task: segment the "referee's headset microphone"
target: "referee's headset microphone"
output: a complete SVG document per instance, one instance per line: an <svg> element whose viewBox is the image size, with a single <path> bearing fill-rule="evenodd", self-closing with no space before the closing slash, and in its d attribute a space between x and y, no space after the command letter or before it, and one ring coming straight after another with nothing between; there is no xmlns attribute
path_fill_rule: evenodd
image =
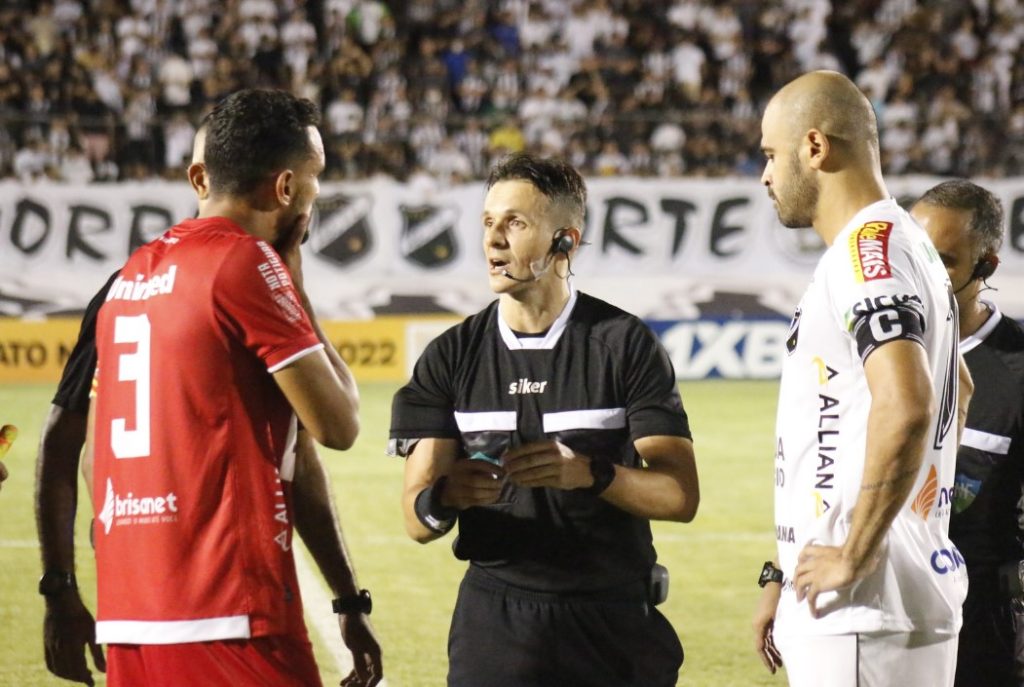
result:
<svg viewBox="0 0 1024 687"><path fill-rule="evenodd" d="M517 278L506 269L502 269L502 275L511 280L523 283L533 282L541 278L550 268L553 258L560 253L568 255L575 245L574 238L563 229L555 232L551 245L547 253L541 259L531 262L530 267L533 276L526 278ZM535 266L539 263L540 267Z"/></svg>
<svg viewBox="0 0 1024 687"><path fill-rule="evenodd" d="M979 280L983 282L987 288L995 288L987 286L986 280L992 276L996 270L1000 262L998 256L992 254L980 258L975 265L971 274L963 285L954 291L954 295L962 291L974 281Z"/></svg>

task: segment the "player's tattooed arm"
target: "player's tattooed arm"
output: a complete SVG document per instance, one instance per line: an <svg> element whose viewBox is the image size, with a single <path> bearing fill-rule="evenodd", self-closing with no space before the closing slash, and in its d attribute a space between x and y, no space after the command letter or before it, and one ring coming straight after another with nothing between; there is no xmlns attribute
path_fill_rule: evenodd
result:
<svg viewBox="0 0 1024 687"><path fill-rule="evenodd" d="M904 481L915 478L918 472L918 469L908 469L890 478L862 484L861 491L875 491L883 489L901 486Z"/></svg>

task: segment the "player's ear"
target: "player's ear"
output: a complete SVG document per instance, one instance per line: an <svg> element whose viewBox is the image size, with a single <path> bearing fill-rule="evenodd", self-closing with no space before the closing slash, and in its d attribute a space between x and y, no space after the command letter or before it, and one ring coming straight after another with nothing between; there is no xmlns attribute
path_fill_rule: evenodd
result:
<svg viewBox="0 0 1024 687"><path fill-rule="evenodd" d="M274 192L275 198L279 205L286 207L291 205L296 191L295 184L295 177L294 172L290 169L285 169L276 175L274 182Z"/></svg>
<svg viewBox="0 0 1024 687"><path fill-rule="evenodd" d="M827 135L816 129L810 129L806 134L803 142L808 154L808 163L812 169L818 170L822 169L830 153L830 142Z"/></svg>
<svg viewBox="0 0 1024 687"><path fill-rule="evenodd" d="M209 181L205 164L201 162L194 162L188 167L187 174L189 182L200 201L206 200L210 194Z"/></svg>

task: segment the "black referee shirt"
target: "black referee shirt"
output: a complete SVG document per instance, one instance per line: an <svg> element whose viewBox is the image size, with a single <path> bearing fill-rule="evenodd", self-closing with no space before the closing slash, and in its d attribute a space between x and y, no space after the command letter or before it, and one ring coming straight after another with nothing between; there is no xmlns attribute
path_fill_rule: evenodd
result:
<svg viewBox="0 0 1024 687"><path fill-rule="evenodd" d="M64 368L58 388L52 403L63 408L86 414L89 409L89 397L97 361L95 341L95 331L98 312L105 301L106 295L112 283L120 271L114 273L92 299L85 310L77 342Z"/></svg>
<svg viewBox="0 0 1024 687"><path fill-rule="evenodd" d="M498 301L431 341L417 363L410 382L396 393L392 409L390 454L407 455L416 438L459 438L466 457L480 452L497 459L509 448L544 439L556 439L588 457L636 468L642 464L632 442L651 435L691 437L671 362L653 333L637 318L603 301L575 291L562 314L543 337L518 338L499 317ZM459 534L453 546L456 557L486 568L490 574L516 586L545 591L585 591L611 588L626 582L646 579L656 558L649 523L579 490L521 488L506 482L497 505L465 509L459 515Z"/></svg>
<svg viewBox="0 0 1024 687"><path fill-rule="evenodd" d="M971 576L991 573L993 568L1003 563L1024 558L1021 542L1021 502L1024 479L1024 329L1015 321L996 312L992 316L996 321L993 330L986 332L987 322L975 337L981 341L965 352L964 357L974 381L975 390L969 404L965 431L958 454L950 532L950 537L964 556Z"/></svg>

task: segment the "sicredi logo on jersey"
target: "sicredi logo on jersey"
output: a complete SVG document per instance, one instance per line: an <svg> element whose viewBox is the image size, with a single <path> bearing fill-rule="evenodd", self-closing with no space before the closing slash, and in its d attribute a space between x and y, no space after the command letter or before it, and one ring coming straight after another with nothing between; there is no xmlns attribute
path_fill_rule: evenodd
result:
<svg viewBox="0 0 1024 687"><path fill-rule="evenodd" d="M170 492L161 496L136 496L130 491L123 497L115 491L111 478L107 478L104 503L97 518L104 524L105 534L109 534L113 525L145 525L177 521L178 506L176 493Z"/></svg>

